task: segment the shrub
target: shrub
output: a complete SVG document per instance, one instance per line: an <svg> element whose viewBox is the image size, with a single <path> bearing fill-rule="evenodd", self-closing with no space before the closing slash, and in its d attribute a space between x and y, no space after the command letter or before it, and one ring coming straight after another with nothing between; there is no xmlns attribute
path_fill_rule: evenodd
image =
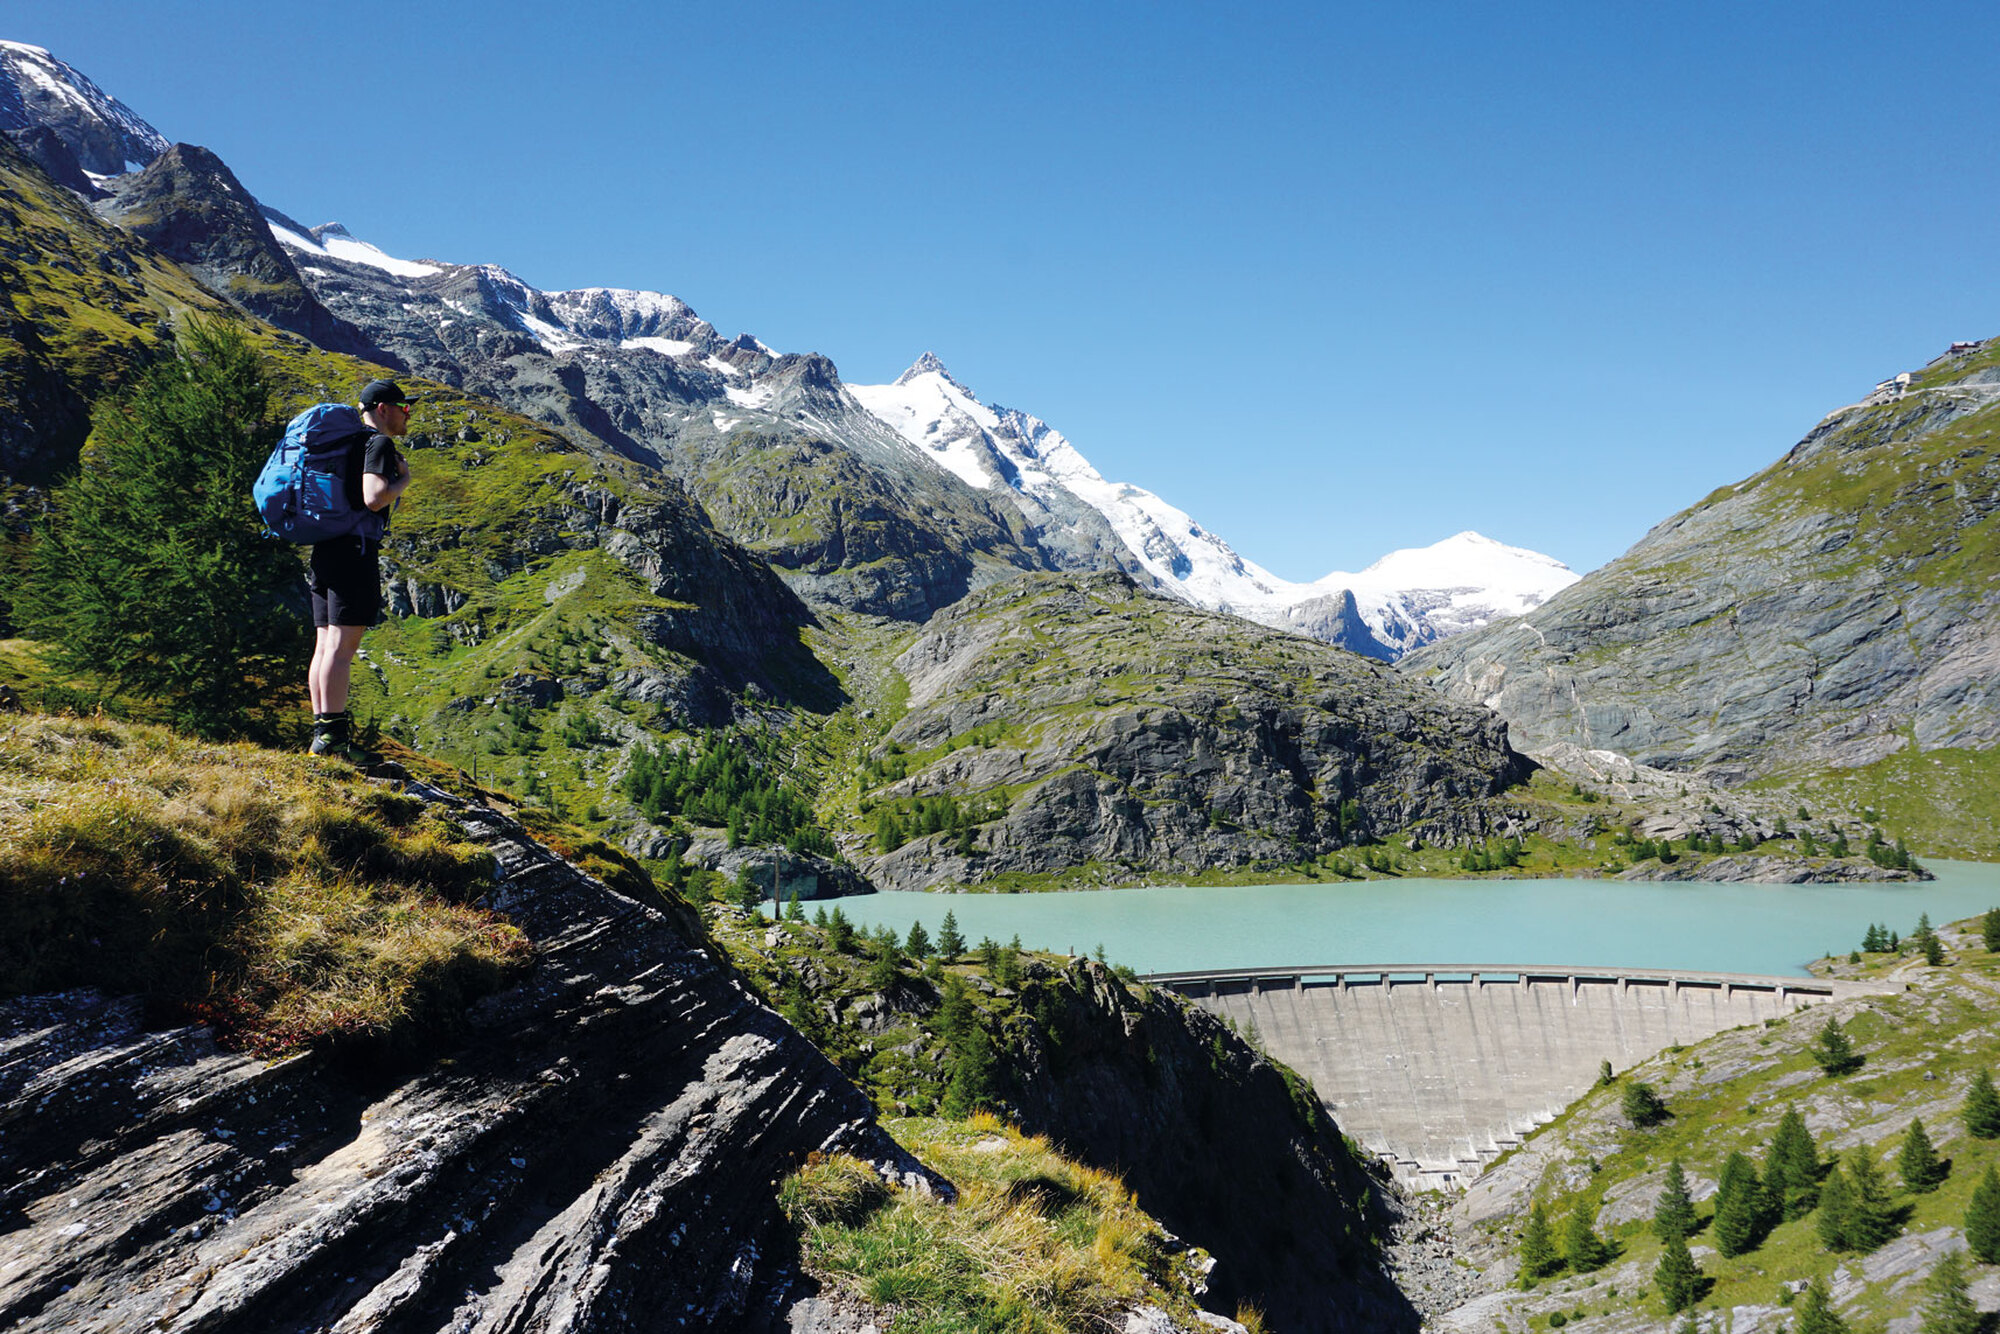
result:
<svg viewBox="0 0 2000 1334"><path fill-rule="evenodd" d="M304 575L298 549L265 539L249 500L250 487L279 431L265 419L269 393L261 359L242 334L225 325L190 318L177 339L175 356L149 369L130 390L99 405L78 472L52 491L52 510L36 530L14 615L29 636L49 642L52 666L162 704L177 724L206 737L246 736L253 731L252 706L276 684L302 680L311 646L300 597Z"/></svg>

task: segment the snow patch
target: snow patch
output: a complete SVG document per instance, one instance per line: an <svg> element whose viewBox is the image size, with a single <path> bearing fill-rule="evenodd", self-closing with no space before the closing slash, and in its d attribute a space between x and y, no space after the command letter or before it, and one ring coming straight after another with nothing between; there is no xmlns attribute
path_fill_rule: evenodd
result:
<svg viewBox="0 0 2000 1334"><path fill-rule="evenodd" d="M404 260L390 256L371 244L353 237L337 224L328 224L333 230L323 229L322 239L298 233L266 216L266 220L275 238L290 249L375 268L403 277L424 277L443 272L442 267Z"/></svg>
<svg viewBox="0 0 2000 1334"><path fill-rule="evenodd" d="M688 341L658 337L636 337L623 339L620 343L620 348L649 350L667 357L677 357L694 350L694 344Z"/></svg>

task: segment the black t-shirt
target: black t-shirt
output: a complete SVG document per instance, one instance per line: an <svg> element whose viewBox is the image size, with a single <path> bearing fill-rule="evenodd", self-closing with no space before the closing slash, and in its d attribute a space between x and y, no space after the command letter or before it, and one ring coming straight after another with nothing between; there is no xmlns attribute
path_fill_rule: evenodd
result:
<svg viewBox="0 0 2000 1334"><path fill-rule="evenodd" d="M357 509L364 508L362 475L366 473L381 476L393 482L400 475L399 454L393 438L381 433L371 433L365 437L358 435L354 438L346 470L346 482L349 503Z"/></svg>

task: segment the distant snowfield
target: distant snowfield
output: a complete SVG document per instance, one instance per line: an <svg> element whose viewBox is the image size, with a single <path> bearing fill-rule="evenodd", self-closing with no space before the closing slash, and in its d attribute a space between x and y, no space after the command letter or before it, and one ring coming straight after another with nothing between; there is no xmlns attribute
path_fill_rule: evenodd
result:
<svg viewBox="0 0 2000 1334"><path fill-rule="evenodd" d="M444 272L442 267L392 257L371 244L340 231L329 232L322 241L299 233L267 219L276 240L291 249L373 267L401 277L425 277Z"/></svg>

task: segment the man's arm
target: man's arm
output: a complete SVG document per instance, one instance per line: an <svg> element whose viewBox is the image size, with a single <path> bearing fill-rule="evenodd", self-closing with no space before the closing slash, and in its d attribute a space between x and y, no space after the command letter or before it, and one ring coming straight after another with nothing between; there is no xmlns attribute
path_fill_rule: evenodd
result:
<svg viewBox="0 0 2000 1334"><path fill-rule="evenodd" d="M362 474L362 493L364 504L372 511L381 511L396 501L408 486L411 476L408 462L398 452L395 463L400 473L393 480L380 474L369 472Z"/></svg>

